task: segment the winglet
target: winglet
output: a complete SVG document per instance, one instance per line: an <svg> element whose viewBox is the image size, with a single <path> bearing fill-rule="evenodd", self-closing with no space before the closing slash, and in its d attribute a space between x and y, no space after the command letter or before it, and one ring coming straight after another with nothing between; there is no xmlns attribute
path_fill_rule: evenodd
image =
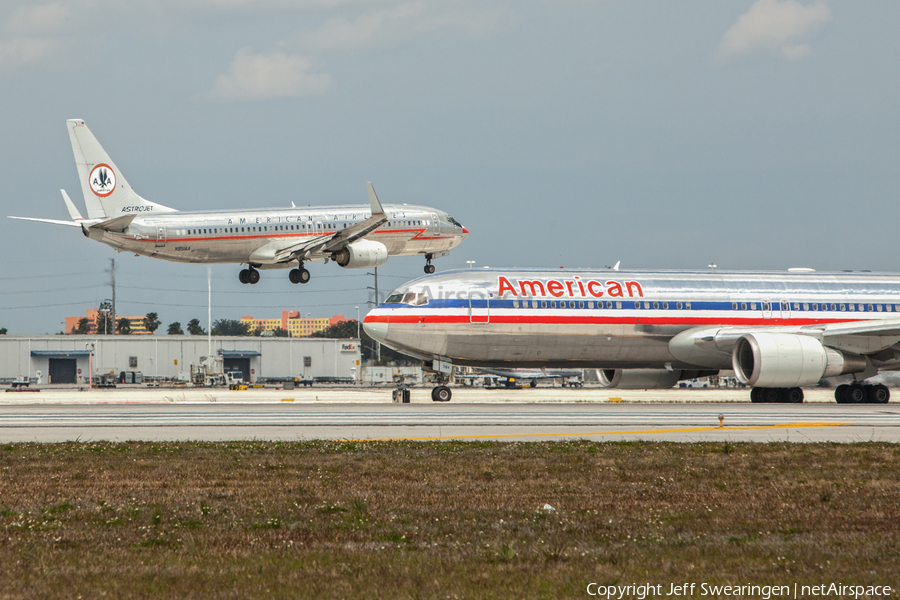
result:
<svg viewBox="0 0 900 600"><path fill-rule="evenodd" d="M82 221L84 220L82 216L64 189L60 189L61 193L70 215L73 221Z"/></svg>
<svg viewBox="0 0 900 600"><path fill-rule="evenodd" d="M383 215L384 213L382 206L379 200L371 183L367 181L367 185L369 198L371 206L372 215L374 216Z"/></svg>

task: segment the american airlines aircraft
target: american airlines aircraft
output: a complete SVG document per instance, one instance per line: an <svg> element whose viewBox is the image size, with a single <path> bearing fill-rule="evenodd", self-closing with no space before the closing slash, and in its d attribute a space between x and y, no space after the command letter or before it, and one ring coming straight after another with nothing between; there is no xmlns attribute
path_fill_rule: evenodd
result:
<svg viewBox="0 0 900 600"><path fill-rule="evenodd" d="M423 255L426 260L425 273L434 273L433 259L444 256L468 237L468 230L445 212L425 206L381 205L372 186L368 183L369 205L324 206L280 208L182 212L144 199L135 192L81 119L71 119L66 121L89 218L84 219L65 191L60 191L73 221L18 217L11 218L80 227L86 237L106 244L119 251L177 262L246 264L239 277L242 283L256 284L260 278L258 269L290 269L289 278L292 283L307 283L311 275L304 265L307 261L330 260L345 268L369 268L384 265L389 256Z"/></svg>
<svg viewBox="0 0 900 600"><path fill-rule="evenodd" d="M823 378L852 374L853 383L838 386L834 395L838 403L886 403L890 393L885 385L868 385L863 382L881 371L900 370L900 275L865 272L816 273L806 269L781 272L660 271L484 269L451 271L414 280L397 289L364 319L365 332L389 347L436 364L512 368L599 368L601 383L610 388L669 388L681 380L717 374L721 370L733 370L739 381L752 387L752 402L803 402L802 386L814 385ZM440 385L431 393L434 400L448 400L450 389Z"/></svg>

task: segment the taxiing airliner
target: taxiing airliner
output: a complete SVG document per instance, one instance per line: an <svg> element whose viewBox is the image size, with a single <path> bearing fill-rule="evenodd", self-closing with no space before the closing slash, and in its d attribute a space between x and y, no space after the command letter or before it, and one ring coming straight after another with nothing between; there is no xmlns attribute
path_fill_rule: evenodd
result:
<svg viewBox="0 0 900 600"><path fill-rule="evenodd" d="M89 218L84 219L65 191L61 191L72 221L21 217L10 218L80 227L88 238L104 243L119 251L176 262L221 264L225 263L246 264L239 277L242 283L256 284L260 278L258 269L290 269L289 278L292 283L308 283L310 274L303 264L314 260L333 261L345 268L369 268L384 265L389 256L423 255L426 260L425 273L434 273L433 259L444 256L468 237L468 230L445 212L425 206L382 205L368 182L369 205L320 206L238 210L224 211L182 212L144 199L134 191L82 120L72 119L66 121Z"/></svg>
<svg viewBox="0 0 900 600"><path fill-rule="evenodd" d="M597 368L603 385L612 388L670 388L681 380L717 374L720 370L733 370L740 383L753 387L750 399L755 402L803 402L802 386L814 385L824 378L851 374L854 383L837 386L834 396L839 403L884 403L890 399L888 387L863 383L881 371L900 370L900 275L865 272L818 273L807 269L780 272L661 271L484 269L451 271L418 279L401 286L365 318L364 327L370 336L393 349L436 364L504 368ZM450 390L442 385L431 393L435 400L449 400Z"/></svg>

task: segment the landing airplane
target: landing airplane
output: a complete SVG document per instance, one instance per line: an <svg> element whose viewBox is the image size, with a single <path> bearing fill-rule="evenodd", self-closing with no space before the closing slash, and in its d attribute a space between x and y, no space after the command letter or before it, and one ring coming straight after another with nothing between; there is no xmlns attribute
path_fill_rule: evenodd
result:
<svg viewBox="0 0 900 600"><path fill-rule="evenodd" d="M423 255L426 260L425 273L434 273L433 259L445 256L468 237L468 230L445 212L425 206L390 205L382 206L372 186L368 183L369 205L324 206L280 208L182 212L144 199L135 192L81 119L71 119L66 121L89 218L84 219L65 191L61 191L72 221L19 217L10 218L80 227L86 237L106 244L119 251L177 262L222 264L226 263L247 264L238 277L242 283L256 284L260 278L258 269L290 269L289 278L292 283L308 283L311 274L304 266L307 261L330 260L345 268L370 268L384 265L389 256Z"/></svg>
<svg viewBox="0 0 900 600"><path fill-rule="evenodd" d="M853 383L838 386L834 394L838 403L887 403L890 396L887 386L863 384L880 371L900 370L900 275L865 272L816 273L806 269L777 272L558 270L455 270L411 281L399 288L365 318L364 327L369 336L398 351L438 364L485 367L598 368L605 387L629 389L671 388L679 381L712 375L732 369L740 382L751 387L752 402L803 402L802 386L814 385L824 378L852 374ZM449 400L450 389L443 386L432 391L433 399Z"/></svg>

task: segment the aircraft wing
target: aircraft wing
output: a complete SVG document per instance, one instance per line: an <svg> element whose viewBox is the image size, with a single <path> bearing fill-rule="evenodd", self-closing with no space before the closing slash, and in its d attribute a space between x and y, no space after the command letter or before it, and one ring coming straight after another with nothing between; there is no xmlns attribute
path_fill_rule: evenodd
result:
<svg viewBox="0 0 900 600"><path fill-rule="evenodd" d="M669 345L671 352L684 361L703 363L703 356L728 356L739 339L745 335L755 333L782 333L814 337L826 346L856 354L871 356L886 351L900 342L900 316L885 316L885 318L871 320L798 326L718 327L697 327L680 333L671 340ZM900 360L899 356L883 357L891 361Z"/></svg>
<svg viewBox="0 0 900 600"><path fill-rule="evenodd" d="M74 204L65 191L66 190L60 190L68 211L73 221L67 221L48 219L8 216L8 218L19 220L24 220L71 226L80 227L82 223L86 223L82 216L75 206Z"/></svg>
<svg viewBox="0 0 900 600"><path fill-rule="evenodd" d="M370 217L360 222L350 226L331 235L321 236L286 247L276 252L274 257L276 262L283 262L296 259L303 260L315 253L319 252L326 253L335 251L354 241L364 237L388 221L371 182L367 182L368 191L372 213Z"/></svg>
<svg viewBox="0 0 900 600"><path fill-rule="evenodd" d="M55 220L51 219L33 218L26 217L8 216L7 218L18 220L22 220L55 224L62 225L77 227L81 227L81 224L76 222L70 221Z"/></svg>

